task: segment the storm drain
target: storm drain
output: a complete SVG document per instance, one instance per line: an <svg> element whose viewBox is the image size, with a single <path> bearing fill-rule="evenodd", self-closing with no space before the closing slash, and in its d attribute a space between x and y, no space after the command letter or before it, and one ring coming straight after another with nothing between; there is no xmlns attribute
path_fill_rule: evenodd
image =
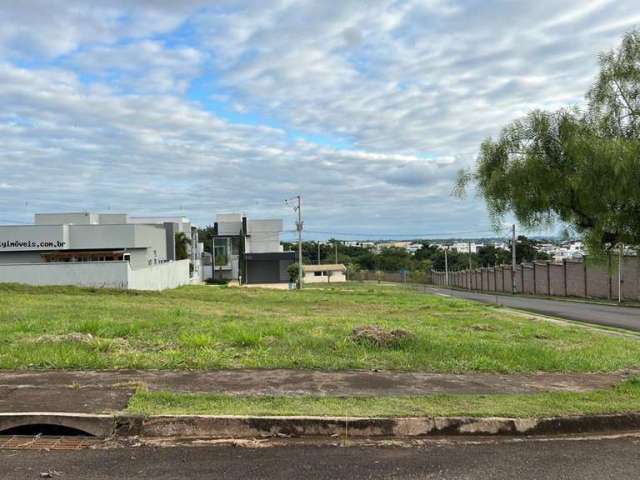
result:
<svg viewBox="0 0 640 480"><path fill-rule="evenodd" d="M10 436L59 436L76 437L78 436L93 437L91 434L79 429L63 425L53 424L27 424L17 426L0 431L0 437L9 435Z"/></svg>
<svg viewBox="0 0 640 480"><path fill-rule="evenodd" d="M94 437L70 436L32 436L12 435L8 436L2 435L0 438L0 450L6 449L17 450L25 449L44 450L79 450L93 447L99 444L101 440Z"/></svg>
<svg viewBox="0 0 640 480"><path fill-rule="evenodd" d="M41 424L35 423L16 426L0 431L0 449L28 449L73 450L88 448L100 442L100 440L92 435L82 430L64 425L52 424Z"/></svg>

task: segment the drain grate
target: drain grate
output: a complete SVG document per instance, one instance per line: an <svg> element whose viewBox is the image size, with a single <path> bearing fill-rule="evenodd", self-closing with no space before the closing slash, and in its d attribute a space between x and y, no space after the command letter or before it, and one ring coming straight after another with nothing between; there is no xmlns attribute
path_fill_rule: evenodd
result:
<svg viewBox="0 0 640 480"><path fill-rule="evenodd" d="M0 436L0 449L34 449L38 450L42 449L51 450L76 450L90 448L99 444L101 440L94 437L72 436L31 436L12 435L8 436Z"/></svg>

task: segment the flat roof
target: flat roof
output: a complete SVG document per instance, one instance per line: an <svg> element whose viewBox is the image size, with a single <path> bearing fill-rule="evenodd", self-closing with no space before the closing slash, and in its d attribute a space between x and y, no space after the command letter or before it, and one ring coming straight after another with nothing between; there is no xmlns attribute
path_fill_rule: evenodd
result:
<svg viewBox="0 0 640 480"><path fill-rule="evenodd" d="M319 265L303 265L304 272L311 272L332 271L346 271L346 266L343 264L321 264Z"/></svg>

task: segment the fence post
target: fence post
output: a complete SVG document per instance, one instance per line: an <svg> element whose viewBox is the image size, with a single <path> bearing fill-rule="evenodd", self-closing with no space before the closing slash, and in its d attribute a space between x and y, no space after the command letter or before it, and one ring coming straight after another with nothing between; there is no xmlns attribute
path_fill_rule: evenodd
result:
<svg viewBox="0 0 640 480"><path fill-rule="evenodd" d="M537 294L537 290L536 281L537 280L536 275L536 263L534 260L532 264L533 268L533 294L535 295Z"/></svg>
<svg viewBox="0 0 640 480"><path fill-rule="evenodd" d="M524 273L524 263L522 263L520 264L521 280L521 293L524 294L525 294L525 290Z"/></svg>
<svg viewBox="0 0 640 480"><path fill-rule="evenodd" d="M609 301L612 297L612 262L611 255L612 254L608 253L608 297Z"/></svg>
<svg viewBox="0 0 640 480"><path fill-rule="evenodd" d="M586 254L583 258L583 262L584 280L584 297L586 298L588 297L588 293L587 264L587 258Z"/></svg>
<svg viewBox="0 0 640 480"><path fill-rule="evenodd" d="M564 296L567 297L568 296L567 281L567 263L566 259L563 258L563 276L564 292Z"/></svg>
<svg viewBox="0 0 640 480"><path fill-rule="evenodd" d="M550 279L551 281L550 274L550 261L547 261L547 295L550 296L551 296L551 288Z"/></svg>

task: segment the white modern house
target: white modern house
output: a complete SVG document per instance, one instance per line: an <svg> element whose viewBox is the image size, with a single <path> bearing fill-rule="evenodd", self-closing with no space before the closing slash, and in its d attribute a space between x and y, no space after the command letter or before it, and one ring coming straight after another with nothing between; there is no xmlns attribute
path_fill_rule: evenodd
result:
<svg viewBox="0 0 640 480"><path fill-rule="evenodd" d="M80 212L76 213L55 213L35 214L33 225L0 225L0 283L19 283L35 285L73 285L146 290L161 290L187 284L198 280L197 236L189 239L196 248L192 249L191 259L175 260L175 233L180 227L176 222L157 222L153 223L131 222L126 214ZM190 224L187 231L193 233Z"/></svg>
<svg viewBox="0 0 640 480"><path fill-rule="evenodd" d="M283 223L281 219L261 219L257 220L249 219L241 214L234 213L230 214L217 214L214 226L212 265L205 274L205 278L213 278L217 280L236 280L244 284L277 283L289 283L288 266L296 261L295 252L285 252L280 242L280 235L283 230Z"/></svg>

